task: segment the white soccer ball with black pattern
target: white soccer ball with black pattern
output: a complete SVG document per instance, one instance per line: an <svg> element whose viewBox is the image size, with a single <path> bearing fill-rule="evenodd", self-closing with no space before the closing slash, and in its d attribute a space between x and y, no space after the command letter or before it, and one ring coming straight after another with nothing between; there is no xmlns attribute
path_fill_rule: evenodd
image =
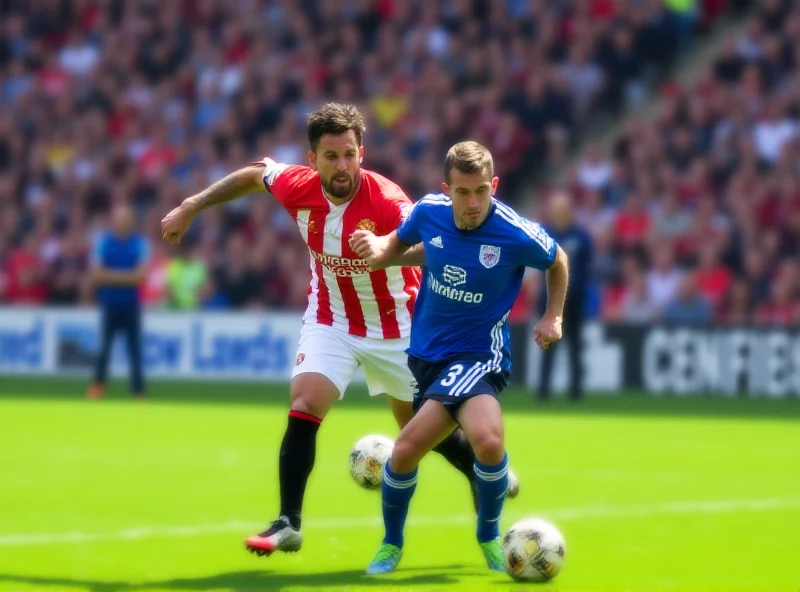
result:
<svg viewBox="0 0 800 592"><path fill-rule="evenodd" d="M394 441L382 435L367 435L360 439L355 445L350 455L350 473L354 480L362 487L366 489L379 489L382 483L384 466L391 456L394 445Z"/></svg>
<svg viewBox="0 0 800 592"><path fill-rule="evenodd" d="M503 540L503 553L506 572L515 580L529 582L542 582L550 580L555 577L564 563L566 550L564 538L558 529L552 524L542 518L528 518L515 523L506 534Z"/></svg>

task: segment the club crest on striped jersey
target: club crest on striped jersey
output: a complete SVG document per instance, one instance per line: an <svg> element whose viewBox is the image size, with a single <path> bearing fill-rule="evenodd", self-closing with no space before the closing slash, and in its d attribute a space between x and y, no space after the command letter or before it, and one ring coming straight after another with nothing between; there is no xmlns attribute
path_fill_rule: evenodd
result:
<svg viewBox="0 0 800 592"><path fill-rule="evenodd" d="M359 221L356 225L356 230L366 230L371 232L375 232L376 226L375 222L367 218L366 218Z"/></svg>
<svg viewBox="0 0 800 592"><path fill-rule="evenodd" d="M316 234L318 231L317 224L316 226L316 221L314 220L309 219L307 223L307 232L312 234Z"/></svg>
<svg viewBox="0 0 800 592"><path fill-rule="evenodd" d="M481 245L480 249L479 258L480 261L483 266L488 269L494 267L499 261L501 251L500 247L489 245Z"/></svg>

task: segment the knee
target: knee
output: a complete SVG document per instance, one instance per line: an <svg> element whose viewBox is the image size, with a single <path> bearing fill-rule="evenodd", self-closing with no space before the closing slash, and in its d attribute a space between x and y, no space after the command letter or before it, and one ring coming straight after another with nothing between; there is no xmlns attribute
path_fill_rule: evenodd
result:
<svg viewBox="0 0 800 592"><path fill-rule="evenodd" d="M403 474L412 472L418 464L420 459L420 454L419 447L415 445L411 439L399 437L395 444L390 461L390 466L393 472Z"/></svg>
<svg viewBox="0 0 800 592"><path fill-rule="evenodd" d="M330 402L319 393L312 390L303 389L292 393L291 404L291 410L311 415L320 419L324 418L330 407Z"/></svg>
<svg viewBox="0 0 800 592"><path fill-rule="evenodd" d="M499 430L486 429L474 434L470 441L474 451L476 459L482 464L491 465L499 464L503 460L505 453L504 442L502 434Z"/></svg>

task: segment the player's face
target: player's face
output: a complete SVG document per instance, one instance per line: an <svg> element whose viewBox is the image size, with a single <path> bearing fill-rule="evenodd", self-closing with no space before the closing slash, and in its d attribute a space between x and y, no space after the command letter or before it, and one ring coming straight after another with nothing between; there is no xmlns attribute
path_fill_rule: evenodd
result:
<svg viewBox="0 0 800 592"><path fill-rule="evenodd" d="M353 196L360 170L360 164L363 157L363 146L359 146L354 131L350 131L338 135L324 134L320 139L315 152L308 152L310 166L319 172L324 191L330 198L343 199Z"/></svg>
<svg viewBox="0 0 800 592"><path fill-rule="evenodd" d="M450 183L442 183L443 192L452 199L455 223L458 228L470 230L478 227L486 220L491 204L491 198L495 194L499 178L490 176L488 172L478 173L466 173L453 169L450 173Z"/></svg>

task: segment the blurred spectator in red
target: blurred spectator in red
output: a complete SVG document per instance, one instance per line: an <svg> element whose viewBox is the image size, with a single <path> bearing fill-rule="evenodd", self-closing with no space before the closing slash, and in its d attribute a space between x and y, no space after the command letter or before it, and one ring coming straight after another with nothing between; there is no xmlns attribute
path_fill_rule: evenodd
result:
<svg viewBox="0 0 800 592"><path fill-rule="evenodd" d="M712 243L707 243L700 248L697 271L697 283L700 291L711 303L717 309L721 304L724 297L728 292L733 282L733 275L730 269L724 266L721 261L718 246Z"/></svg>
<svg viewBox="0 0 800 592"><path fill-rule="evenodd" d="M771 284L770 297L756 307L754 320L757 324L787 327L800 325L800 301L797 297L795 287L785 278L780 278Z"/></svg>
<svg viewBox="0 0 800 592"><path fill-rule="evenodd" d="M18 248L11 251L5 265L5 299L10 303L32 305L43 304L46 300L48 295L44 262L40 256L41 242L41 235L35 232L26 237L22 245Z"/></svg>
<svg viewBox="0 0 800 592"><path fill-rule="evenodd" d="M628 249L642 246L651 230L652 220L650 213L645 209L643 197L632 191L628 196L624 205L617 215L615 222L615 228L617 241L620 246Z"/></svg>

